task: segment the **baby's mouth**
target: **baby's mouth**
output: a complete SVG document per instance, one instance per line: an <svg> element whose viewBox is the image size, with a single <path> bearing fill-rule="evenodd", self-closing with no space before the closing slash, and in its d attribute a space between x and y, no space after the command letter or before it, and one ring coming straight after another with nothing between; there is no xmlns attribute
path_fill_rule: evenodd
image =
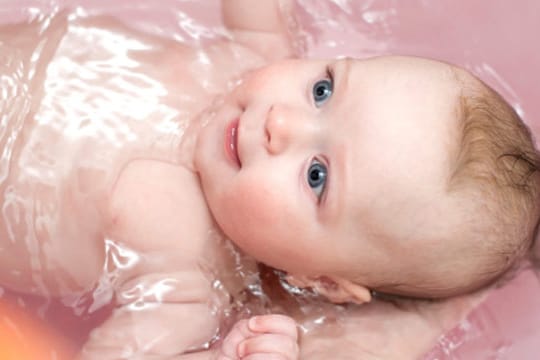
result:
<svg viewBox="0 0 540 360"><path fill-rule="evenodd" d="M241 162L238 153L238 131L239 119L235 119L227 126L225 136L225 149L228 159L239 168L241 167Z"/></svg>

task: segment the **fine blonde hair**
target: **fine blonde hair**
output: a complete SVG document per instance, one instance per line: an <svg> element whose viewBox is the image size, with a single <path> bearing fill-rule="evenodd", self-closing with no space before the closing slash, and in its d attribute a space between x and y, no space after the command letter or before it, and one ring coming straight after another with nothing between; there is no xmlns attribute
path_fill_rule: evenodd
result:
<svg viewBox="0 0 540 360"><path fill-rule="evenodd" d="M540 215L540 156L529 128L525 125L516 111L495 91L475 78L476 83L464 85L460 100L461 124L458 153L450 185L451 191L469 191L475 195L475 200L482 203L487 221L482 236L486 250L485 267L482 271L486 277L495 277L503 273L515 265L528 254L536 236Z"/></svg>

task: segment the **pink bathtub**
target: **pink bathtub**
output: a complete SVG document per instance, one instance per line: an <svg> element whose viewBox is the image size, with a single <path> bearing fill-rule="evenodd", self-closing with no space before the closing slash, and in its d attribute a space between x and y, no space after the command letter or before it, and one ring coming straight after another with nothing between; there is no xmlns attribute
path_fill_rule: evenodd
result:
<svg viewBox="0 0 540 360"><path fill-rule="evenodd" d="M537 98L540 80L540 49L537 38L540 33L540 2L536 0L520 0L511 2L500 0L487 1L475 0L404 1L390 0L297 0L300 21L308 56L350 56L361 57L392 53L425 56L448 61L468 68L504 95L516 108L540 140L540 103ZM540 359L540 283L537 272L529 269L522 272L504 287L492 291L483 303L470 313L466 319L445 335L426 357L432 359ZM1 0L0 5L0 22L14 22L54 11L64 6L81 7L86 11L116 16L126 22L145 31L182 39L187 42L194 43L219 34L221 30L219 11L219 0L162 0L153 2L142 0L117 1L103 0Z"/></svg>

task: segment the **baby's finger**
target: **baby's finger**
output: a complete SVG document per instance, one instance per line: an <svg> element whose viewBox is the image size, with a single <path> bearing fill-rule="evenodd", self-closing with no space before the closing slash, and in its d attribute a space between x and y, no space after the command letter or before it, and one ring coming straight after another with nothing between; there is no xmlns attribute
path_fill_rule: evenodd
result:
<svg viewBox="0 0 540 360"><path fill-rule="evenodd" d="M250 337L256 335L248 328L248 320L244 319L237 322L230 331L225 338L221 346L221 354L232 359L237 359L237 349L240 343L246 339Z"/></svg>
<svg viewBox="0 0 540 360"><path fill-rule="evenodd" d="M298 358L299 348L296 340L287 335L275 334L265 334L246 339L238 345L238 356L243 359L247 359L247 356L258 354L264 354L268 356L280 355L284 360L295 360Z"/></svg>
<svg viewBox="0 0 540 360"><path fill-rule="evenodd" d="M293 319L287 316L283 315L272 314L268 315L256 316L249 319L248 327L252 332L261 333L269 333L280 334L285 335L295 340L298 338L298 332L297 328L296 323Z"/></svg>

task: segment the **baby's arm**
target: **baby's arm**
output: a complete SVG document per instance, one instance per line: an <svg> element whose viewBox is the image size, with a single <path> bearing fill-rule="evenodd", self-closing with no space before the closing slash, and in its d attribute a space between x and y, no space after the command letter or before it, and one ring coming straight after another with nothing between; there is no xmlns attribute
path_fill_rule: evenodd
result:
<svg viewBox="0 0 540 360"><path fill-rule="evenodd" d="M267 60L276 60L293 56L294 54L290 30L292 18L292 0L222 0L222 5L223 19L226 26L233 34L235 41L243 44L264 56Z"/></svg>
<svg viewBox="0 0 540 360"><path fill-rule="evenodd" d="M147 359L211 359L211 352L200 347L211 339L217 329L217 320L212 316L209 304L209 295L204 286L192 280L190 274L155 273L151 275L136 277L132 280L133 284L126 283L119 291L124 293L112 314L99 328L93 330L80 355L80 359L88 360ZM159 287L169 288L163 297L159 297ZM142 300L144 290L156 297ZM189 354L189 350L196 350L195 354ZM182 290L181 285L187 287ZM133 298L128 297L132 294Z"/></svg>
<svg viewBox="0 0 540 360"><path fill-rule="evenodd" d="M212 312L212 293L211 281L199 268L201 258L211 260L211 253L207 250L209 215L198 186L197 179L183 168L155 161L135 160L122 171L110 200L107 235L110 240L107 264L110 276L115 283L116 302L117 306L112 315L98 328L93 331L81 354L81 359L211 359L211 351L200 351L188 354L189 350L200 346L212 339L218 326L218 320Z"/></svg>

